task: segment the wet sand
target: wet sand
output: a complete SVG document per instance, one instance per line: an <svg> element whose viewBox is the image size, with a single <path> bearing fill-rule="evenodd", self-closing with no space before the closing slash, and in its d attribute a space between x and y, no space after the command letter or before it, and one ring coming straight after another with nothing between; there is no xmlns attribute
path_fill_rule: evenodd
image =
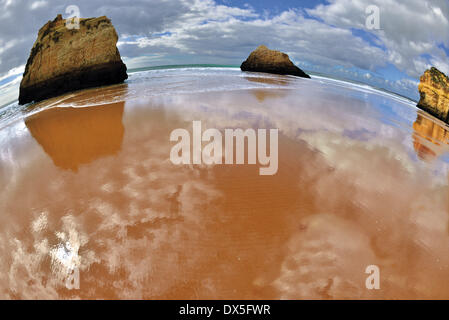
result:
<svg viewBox="0 0 449 320"><path fill-rule="evenodd" d="M376 93L354 92L316 81L294 89L289 88L290 77L267 79L254 77L248 82L262 85L275 84L281 88L255 88L222 92L203 92L170 94L139 98L139 85L132 84L85 91L3 128L0 132L0 298L201 299L449 299L449 194L447 168L447 127L405 103ZM200 120L208 128L279 128L279 169L275 176L260 176L255 165L175 165L170 162L170 132L179 127L191 131L192 120ZM380 290L367 290L365 268L370 265L378 265L381 273ZM81 288L68 291L64 283L69 268L79 267Z"/></svg>

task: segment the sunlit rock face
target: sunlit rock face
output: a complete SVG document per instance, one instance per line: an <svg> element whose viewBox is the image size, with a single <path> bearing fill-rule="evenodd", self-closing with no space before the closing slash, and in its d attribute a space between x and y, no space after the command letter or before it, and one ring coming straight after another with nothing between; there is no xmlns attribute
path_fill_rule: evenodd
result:
<svg viewBox="0 0 449 320"><path fill-rule="evenodd" d="M241 65L241 70L244 71L263 72L284 75L292 75L307 78L311 78L306 73L296 66L291 62L288 55L279 51L271 50L265 46L261 45L254 51L250 55Z"/></svg>
<svg viewBox="0 0 449 320"><path fill-rule="evenodd" d="M107 17L79 19L79 28L68 28L62 16L58 15L56 19L47 22L39 31L37 39L34 44L27 62L20 88L19 103L23 104L33 101L38 101L70 91L91 87L122 82L127 79L126 66L122 61L116 45L118 38L116 31Z"/></svg>
<svg viewBox="0 0 449 320"><path fill-rule="evenodd" d="M420 100L417 106L449 124L449 78L437 69L433 67L428 70L421 76L418 88L420 93Z"/></svg>

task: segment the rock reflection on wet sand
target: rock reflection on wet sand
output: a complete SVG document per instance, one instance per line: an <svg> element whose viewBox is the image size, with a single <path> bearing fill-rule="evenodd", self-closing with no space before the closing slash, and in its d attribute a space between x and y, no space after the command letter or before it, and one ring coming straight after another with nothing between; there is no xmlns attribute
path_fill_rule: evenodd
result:
<svg viewBox="0 0 449 320"><path fill-rule="evenodd" d="M57 107L42 111L25 119L25 123L32 136L52 159L55 165L64 169L78 170L79 165L89 163L102 156L112 155L120 150L124 132L124 128L122 122L122 117L124 109L124 102L119 102L111 104L80 108L71 108L73 107L61 108Z"/></svg>
<svg viewBox="0 0 449 320"><path fill-rule="evenodd" d="M448 152L449 148L449 127L440 121L421 111L419 111L416 120L413 125L414 133L414 146L419 158L425 161L430 161L443 154Z"/></svg>
<svg viewBox="0 0 449 320"><path fill-rule="evenodd" d="M449 211L447 174L443 162L435 160L441 170L437 173L429 164L413 159L412 123L402 120L404 126L392 126L385 122L376 97L338 96L332 90L325 94L319 87L320 99L313 90L295 91L266 89L270 99L259 99L262 89L163 96L77 110L50 109L25 120L26 127L12 127L8 140L2 140L0 184L5 186L0 196L0 298L46 298L243 299L449 298ZM223 166L175 166L169 160L171 131L179 127L191 130L192 120L200 120L209 128L279 128L279 170L275 176L258 176L258 166L245 165ZM70 263L80 269L80 290L69 290L63 286L68 265L58 252L69 251ZM381 290L366 290L365 267L375 264L381 269ZM392 100L391 106L409 116L417 111Z"/></svg>

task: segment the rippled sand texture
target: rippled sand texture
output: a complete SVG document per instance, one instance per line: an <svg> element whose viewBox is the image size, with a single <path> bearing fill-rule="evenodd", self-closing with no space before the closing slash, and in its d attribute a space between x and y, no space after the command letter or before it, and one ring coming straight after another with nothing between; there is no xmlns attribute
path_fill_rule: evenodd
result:
<svg viewBox="0 0 449 320"><path fill-rule="evenodd" d="M449 209L447 127L414 109L412 103L370 90L349 88L323 79L304 80L285 77L252 76L238 80L256 86L240 90L144 95L145 82L133 82L132 76L129 84L85 92L54 103L53 107L15 122L0 130L0 298L112 298L253 299L449 298ZM258 165L176 166L170 162L170 132L178 127L191 130L192 120L201 120L204 128L279 128L279 170L275 176L258 176ZM366 290L365 267L379 265L381 274L381 290ZM69 290L64 286L68 271L76 267L80 269L80 289ZM233 74L220 81L234 81Z"/></svg>

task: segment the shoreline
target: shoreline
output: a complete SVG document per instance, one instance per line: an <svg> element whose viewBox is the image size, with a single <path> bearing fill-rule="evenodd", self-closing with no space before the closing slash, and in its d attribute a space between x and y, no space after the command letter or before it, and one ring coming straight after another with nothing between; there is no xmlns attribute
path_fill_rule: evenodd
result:
<svg viewBox="0 0 449 320"><path fill-rule="evenodd" d="M236 69L240 70L240 66L236 65L206 64L176 64L174 65L168 65L152 66L137 68L133 68L126 71L130 74L134 74L142 72L162 70L187 70L210 69ZM365 86L375 90L394 95L401 98L408 100L416 104L419 101L410 97L379 87L374 86L364 82L345 78L342 78L305 69L304 70L314 78L321 78L338 81L350 84ZM17 98L9 101L0 105L0 111L4 108L18 101L18 93L20 82L16 79L21 78L20 73L10 81L2 85L6 87L11 83L15 82L17 93ZM260 73L260 75L278 76L274 74ZM286 75L286 77L293 77L295 76L290 76ZM126 83L129 80L125 80Z"/></svg>
<svg viewBox="0 0 449 320"><path fill-rule="evenodd" d="M210 66L176 65L171 67L150 67L131 70L129 77L124 83L78 90L32 104L18 105L17 99L0 107L0 130L27 116L42 111L35 109L44 104L46 110L52 105L67 106L66 100L73 96L78 96L83 93L90 94L96 90L102 91L122 85L129 86L135 86L137 90L131 99L138 99L160 95L187 94L210 92L229 92L239 90L293 90L300 89L304 86L313 87L324 85L332 90L336 89L351 90L355 92L366 92L390 99L394 99L416 110L416 102L396 94L361 83L356 83L329 77L325 77L311 73L312 77L309 84L304 83L302 78L265 73L251 72L243 72L232 66L222 66L218 65ZM167 78L169 82L164 82L164 87L154 83L159 77L154 78L151 74L157 72L172 73L182 78L192 76L198 71L202 72L199 76L214 77L210 79L236 77L241 83L241 79L250 80L250 85L245 82L230 87L226 84L218 82L218 84L203 80L205 85L198 87L181 89L186 84L175 78ZM263 81L253 81L256 79L266 79ZM165 84L169 84L173 88L167 88ZM87 103L86 106L98 104ZM317 102L321 97L317 95ZM123 97L124 101L130 97ZM146 74L151 75L146 78ZM2 113L7 115L2 117Z"/></svg>

